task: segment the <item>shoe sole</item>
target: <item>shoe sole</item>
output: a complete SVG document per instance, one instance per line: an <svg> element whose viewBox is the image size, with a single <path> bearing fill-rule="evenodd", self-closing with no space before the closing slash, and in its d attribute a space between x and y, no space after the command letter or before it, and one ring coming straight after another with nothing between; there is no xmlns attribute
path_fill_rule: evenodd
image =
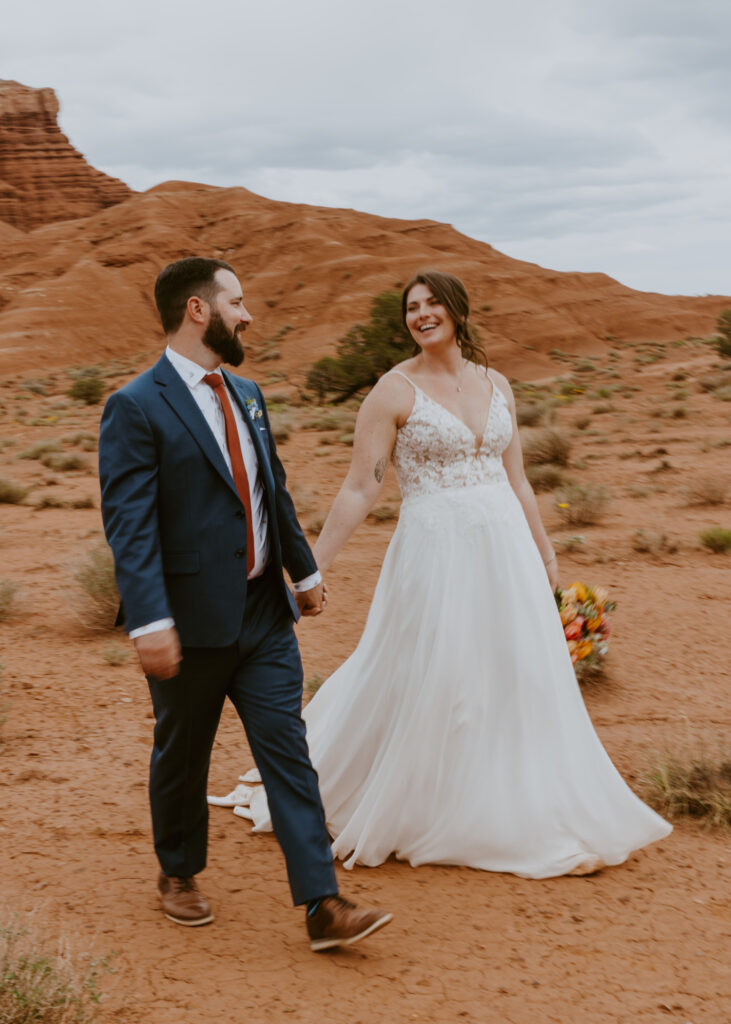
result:
<svg viewBox="0 0 731 1024"><path fill-rule="evenodd" d="M187 927L194 927L206 925L214 921L214 915L210 914L204 917L196 919L186 919L174 916L167 912L163 911L165 917L175 923Z"/></svg>
<svg viewBox="0 0 731 1024"><path fill-rule="evenodd" d="M346 939L321 939L311 940L310 946L312 951L320 952L337 947L351 945L365 938L386 925L393 919L393 915L389 913L384 915L367 928L357 934Z"/></svg>

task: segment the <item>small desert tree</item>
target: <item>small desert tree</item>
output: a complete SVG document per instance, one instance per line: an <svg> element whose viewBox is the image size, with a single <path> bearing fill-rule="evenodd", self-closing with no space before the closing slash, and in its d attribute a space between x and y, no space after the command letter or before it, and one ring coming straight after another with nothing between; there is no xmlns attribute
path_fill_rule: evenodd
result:
<svg viewBox="0 0 731 1024"><path fill-rule="evenodd" d="M373 299L369 322L356 324L337 342L336 357L328 356L317 361L308 372L307 387L321 400L328 398L336 403L344 401L363 388L373 386L384 372L413 353L414 342L401 320L401 297L398 291L384 291Z"/></svg>

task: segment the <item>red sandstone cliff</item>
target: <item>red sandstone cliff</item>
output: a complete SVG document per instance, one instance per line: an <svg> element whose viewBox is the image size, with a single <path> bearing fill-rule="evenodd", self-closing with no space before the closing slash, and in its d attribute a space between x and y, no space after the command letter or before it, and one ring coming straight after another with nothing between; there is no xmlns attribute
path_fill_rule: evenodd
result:
<svg viewBox="0 0 731 1024"><path fill-rule="evenodd" d="M50 222L86 216L128 198L133 193L124 183L108 176L90 166L61 131L57 123L59 104L53 89L34 89L15 82L0 79L0 219L22 230L28 230Z"/></svg>

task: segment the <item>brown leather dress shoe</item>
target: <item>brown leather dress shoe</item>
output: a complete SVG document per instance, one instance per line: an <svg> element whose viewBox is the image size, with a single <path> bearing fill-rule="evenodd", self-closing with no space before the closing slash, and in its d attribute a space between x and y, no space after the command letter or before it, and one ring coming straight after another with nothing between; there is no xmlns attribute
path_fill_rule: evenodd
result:
<svg viewBox="0 0 731 1024"><path fill-rule="evenodd" d="M198 889L194 878L181 878L165 876L162 872L158 880L158 887L162 901L162 908L167 918L181 925L194 927L208 924L215 919L207 902Z"/></svg>
<svg viewBox="0 0 731 1024"><path fill-rule="evenodd" d="M392 920L392 914L376 909L370 910L357 908L355 905L339 896L329 896L322 899L315 913L306 919L311 949L315 951L323 951L331 948L350 945L364 938L384 926Z"/></svg>

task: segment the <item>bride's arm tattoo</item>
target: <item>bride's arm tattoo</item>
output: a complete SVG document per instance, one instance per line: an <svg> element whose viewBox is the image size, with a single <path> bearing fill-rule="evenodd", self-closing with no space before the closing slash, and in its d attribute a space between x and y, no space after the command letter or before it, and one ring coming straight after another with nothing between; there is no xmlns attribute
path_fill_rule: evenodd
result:
<svg viewBox="0 0 731 1024"><path fill-rule="evenodd" d="M384 477L388 464L388 459L382 456L377 462L374 469L374 475L377 482L381 483Z"/></svg>

